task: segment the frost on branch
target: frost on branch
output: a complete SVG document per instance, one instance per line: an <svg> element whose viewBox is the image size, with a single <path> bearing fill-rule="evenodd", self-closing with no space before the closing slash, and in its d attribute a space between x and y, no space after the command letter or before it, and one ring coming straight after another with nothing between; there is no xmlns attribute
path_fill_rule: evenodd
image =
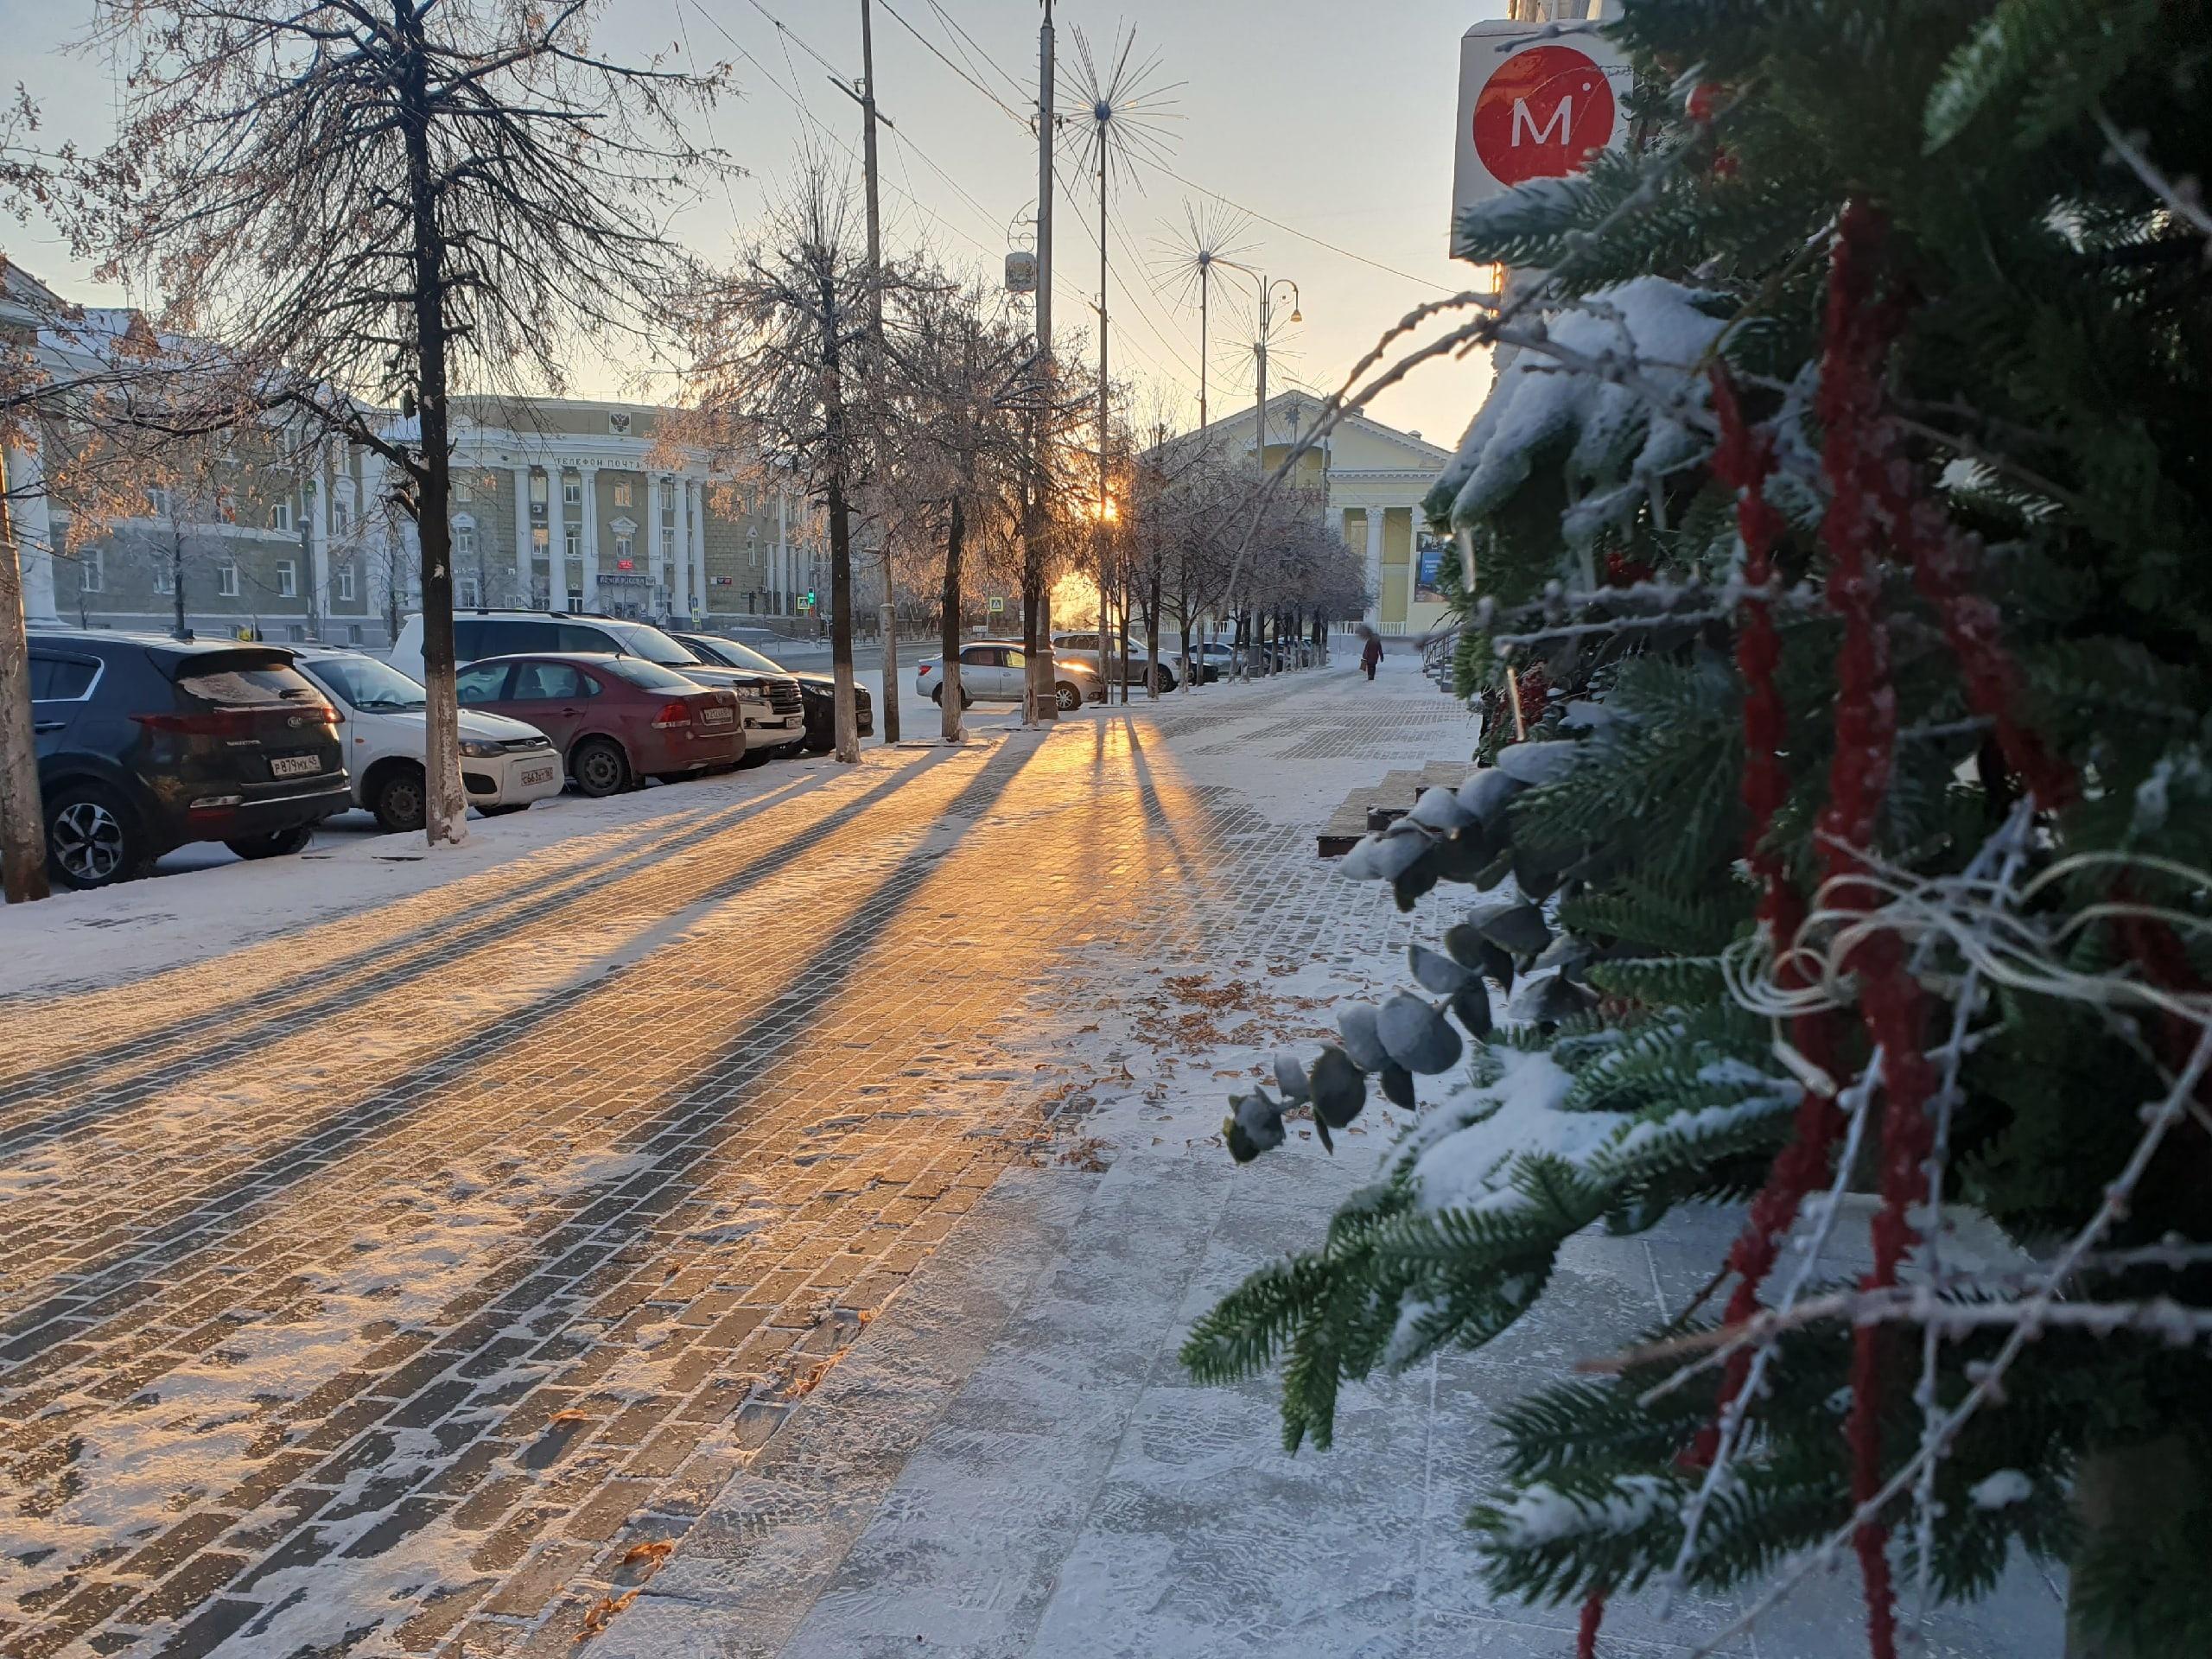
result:
<svg viewBox="0 0 2212 1659"><path fill-rule="evenodd" d="M1542 461L1560 454L1573 499L1560 524L1570 545L1586 546L1605 528L1629 517L1667 477L1703 460L1711 442L1693 418L1706 407L1701 360L1724 327L1709 295L1661 277L1648 276L1600 289L1543 318L1509 362L1426 502L1429 517L1473 530L1518 491Z"/></svg>

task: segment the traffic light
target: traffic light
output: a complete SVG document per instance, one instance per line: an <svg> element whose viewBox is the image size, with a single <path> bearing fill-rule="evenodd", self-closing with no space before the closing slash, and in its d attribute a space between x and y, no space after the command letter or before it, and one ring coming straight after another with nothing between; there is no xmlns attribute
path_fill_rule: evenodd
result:
<svg viewBox="0 0 2212 1659"><path fill-rule="evenodd" d="M806 602L810 608L817 603L817 597L816 591L810 589L806 596Z"/></svg>

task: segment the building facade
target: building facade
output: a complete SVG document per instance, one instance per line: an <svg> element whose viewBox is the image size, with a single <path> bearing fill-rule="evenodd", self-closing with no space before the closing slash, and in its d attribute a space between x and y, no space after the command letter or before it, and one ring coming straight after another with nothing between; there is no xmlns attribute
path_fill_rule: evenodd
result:
<svg viewBox="0 0 2212 1659"><path fill-rule="evenodd" d="M1446 541L1427 531L1419 505L1451 456L1448 452L1424 441L1419 432L1402 432L1361 414L1342 418L1317 451L1301 461L1296 482L1319 493L1331 526L1364 559L1367 590L1375 597L1364 620L1382 633L1422 632L1442 620L1448 608L1434 583ZM1310 394L1293 391L1268 399L1265 455L1257 454L1258 424L1255 410L1248 409L1211 423L1209 435L1268 472L1281 464L1299 434L1316 423L1323 404Z"/></svg>
<svg viewBox="0 0 2212 1659"><path fill-rule="evenodd" d="M372 450L333 440L305 443L274 429L260 446L249 438L179 444L127 475L73 464L100 442L99 415L65 394L8 435L7 476L30 621L257 637L279 641L385 646L420 601L419 536L393 501L386 461ZM451 519L456 607L590 610L694 626L798 615L828 597L826 541L803 493L717 469L705 451L675 442L668 410L626 403L542 398L455 398ZM161 349L137 312L73 308L1 261L0 332L16 349L32 349L54 386L90 385L118 342L143 334L143 353ZM98 482L100 501L71 492L72 476ZM395 438L413 435L396 415L384 427Z"/></svg>

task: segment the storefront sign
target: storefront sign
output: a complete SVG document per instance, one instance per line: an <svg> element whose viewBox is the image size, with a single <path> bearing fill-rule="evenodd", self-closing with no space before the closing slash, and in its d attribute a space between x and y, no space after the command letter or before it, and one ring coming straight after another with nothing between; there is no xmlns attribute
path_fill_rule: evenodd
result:
<svg viewBox="0 0 2212 1659"><path fill-rule="evenodd" d="M1466 257L1457 238L1457 220L1462 212L1534 180L1565 176L1585 168L1598 152L1625 144L1628 123L1625 105L1632 78L1627 54L1591 28L1560 35L1525 23L1497 22L1475 25L1463 38L1453 205L1453 254Z"/></svg>

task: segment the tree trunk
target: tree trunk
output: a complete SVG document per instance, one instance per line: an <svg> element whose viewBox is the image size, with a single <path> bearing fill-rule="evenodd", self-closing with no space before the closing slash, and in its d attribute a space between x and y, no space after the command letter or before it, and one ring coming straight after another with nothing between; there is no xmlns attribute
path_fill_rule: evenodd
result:
<svg viewBox="0 0 2212 1659"><path fill-rule="evenodd" d="M962 595L962 566L965 526L962 498L956 492L951 501L946 544L941 605L941 677L938 694L941 701L941 736L947 744L956 744L963 739L963 699L960 671ZM1033 618L1025 597L1026 627L1033 627Z"/></svg>
<svg viewBox="0 0 2212 1659"><path fill-rule="evenodd" d="M1162 578L1156 562L1151 571L1147 601L1144 607L1147 632L1147 698L1156 701L1160 695L1160 670L1159 653Z"/></svg>
<svg viewBox="0 0 2212 1659"><path fill-rule="evenodd" d="M35 722L31 702L25 615L22 595L21 563L9 501L4 446L0 446L0 895L11 905L49 897L42 808L36 764Z"/></svg>
<svg viewBox="0 0 2212 1659"><path fill-rule="evenodd" d="M174 604L174 633L178 639L183 640L188 635L188 612L184 575L183 540L181 534L175 538L172 554L172 581Z"/></svg>
<svg viewBox="0 0 2212 1659"><path fill-rule="evenodd" d="M402 57L401 122L407 155L412 237L412 307L416 334L421 470L416 518L421 539L424 677L427 691L425 762L425 836L429 846L461 845L467 838L467 801L461 774L455 684L450 520L450 467L442 251L429 146L428 60L421 10L406 0L393 0L397 27L405 44Z"/></svg>
<svg viewBox="0 0 2212 1659"><path fill-rule="evenodd" d="M887 545L881 558L886 597L880 612L882 675L883 688L880 741L887 747L894 747L900 740L896 600L889 552Z"/></svg>

